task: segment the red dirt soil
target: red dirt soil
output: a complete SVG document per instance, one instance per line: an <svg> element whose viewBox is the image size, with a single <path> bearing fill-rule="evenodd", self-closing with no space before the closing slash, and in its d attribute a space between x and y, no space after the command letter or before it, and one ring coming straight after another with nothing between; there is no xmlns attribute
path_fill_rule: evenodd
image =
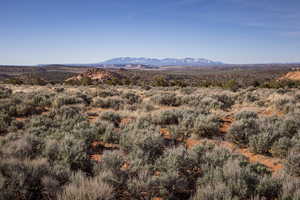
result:
<svg viewBox="0 0 300 200"><path fill-rule="evenodd" d="M257 113L264 116L275 116L273 115L278 116L283 116L284 114L284 113L280 111L270 110L264 110L264 111Z"/></svg>
<svg viewBox="0 0 300 200"><path fill-rule="evenodd" d="M92 143L92 147L95 148L99 147L100 145L100 147L109 148L117 148L115 149L119 148L119 145L115 144L106 143L101 141L95 141Z"/></svg>
<svg viewBox="0 0 300 200"><path fill-rule="evenodd" d="M133 122L135 119L134 117L125 117L127 118L123 118L120 123L120 125L123 125L124 126L129 124Z"/></svg>
<svg viewBox="0 0 300 200"><path fill-rule="evenodd" d="M16 120L19 121L25 121L27 119L22 117L17 117Z"/></svg>
<svg viewBox="0 0 300 200"><path fill-rule="evenodd" d="M169 130L165 128L161 128L160 130L160 134L164 137L162 138L170 140L172 139L172 136Z"/></svg>
<svg viewBox="0 0 300 200"><path fill-rule="evenodd" d="M232 115L228 115L221 120L222 122L222 124L219 130L220 130L221 133L226 134L228 131L230 127L234 120L233 116Z"/></svg>
<svg viewBox="0 0 300 200"><path fill-rule="evenodd" d="M100 162L102 157L102 155L100 154L94 154L90 156L90 159L95 161Z"/></svg>

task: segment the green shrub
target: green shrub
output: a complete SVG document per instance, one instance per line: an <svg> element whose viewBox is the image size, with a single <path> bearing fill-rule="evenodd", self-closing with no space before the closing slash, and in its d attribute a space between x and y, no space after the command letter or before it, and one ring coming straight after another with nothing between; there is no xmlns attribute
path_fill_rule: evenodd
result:
<svg viewBox="0 0 300 200"><path fill-rule="evenodd" d="M189 190L189 181L186 177L180 176L178 172L174 171L168 171L170 172L165 172L160 174L160 176L156 177L154 177L153 183L156 187L158 191L157 190L156 194L164 198L176 199L180 199L180 197L184 199L188 197L187 191Z"/></svg>
<svg viewBox="0 0 300 200"><path fill-rule="evenodd" d="M35 114L39 114L43 111L34 105L32 104L21 103L23 104L20 104L16 105L16 116L22 117L31 115Z"/></svg>
<svg viewBox="0 0 300 200"><path fill-rule="evenodd" d="M294 99L289 96L282 96L280 97L275 99L274 102L275 108L278 110L280 110L286 113L287 113L295 108L295 99Z"/></svg>
<svg viewBox="0 0 300 200"><path fill-rule="evenodd" d="M45 199L50 198L44 192L50 188L45 188L45 183L44 181L46 177L52 177L51 179L53 180L52 185L47 184L47 187L51 187L55 190L54 193L59 192L59 187L55 187L56 183L55 177L51 173L49 164L44 160L37 160L29 161L27 160L23 162L10 159L12 160L2 160L0 164L0 175L2 184L0 184L0 199Z"/></svg>
<svg viewBox="0 0 300 200"><path fill-rule="evenodd" d="M153 116L150 114L144 114L140 116L135 120L135 122L134 123L136 128L141 129L145 129L153 125L154 121Z"/></svg>
<svg viewBox="0 0 300 200"><path fill-rule="evenodd" d="M152 79L154 79L154 84L153 82L154 86L161 87L165 87L169 86L169 82L168 81L164 76L156 76Z"/></svg>
<svg viewBox="0 0 300 200"><path fill-rule="evenodd" d="M61 93L65 91L65 88L63 87L57 87L52 90L56 91L54 92Z"/></svg>
<svg viewBox="0 0 300 200"><path fill-rule="evenodd" d="M101 141L108 143L111 143L118 144L119 142L120 137L118 133L116 132L113 124L109 122L103 121L97 121L95 124L95 129L93 133L95 134L94 141L96 140Z"/></svg>
<svg viewBox="0 0 300 200"><path fill-rule="evenodd" d="M13 120L13 122L12 120L9 128L8 131L11 132L15 132L19 130L24 128L25 124L23 121Z"/></svg>
<svg viewBox="0 0 300 200"><path fill-rule="evenodd" d="M227 135L227 138L233 142L234 142L237 144L243 145L247 145L249 142L249 138L254 135L258 134L259 130L259 126L256 120L252 119L241 119L243 120L235 121L231 126Z"/></svg>
<svg viewBox="0 0 300 200"><path fill-rule="evenodd" d="M283 137L287 137L291 138L297 133L300 128L300 123L299 119L300 115L295 114L293 115L288 115L284 118L279 120L281 121L278 122L279 126L278 131L280 136Z"/></svg>
<svg viewBox="0 0 300 200"><path fill-rule="evenodd" d="M12 94L12 90L4 87L0 87L0 99L5 98L7 98L11 96Z"/></svg>
<svg viewBox="0 0 300 200"><path fill-rule="evenodd" d="M103 112L100 117L102 118L100 119L106 120L111 122L116 126L118 126L121 121L122 118L121 117L118 113L110 111L106 111L108 112Z"/></svg>
<svg viewBox="0 0 300 200"><path fill-rule="evenodd" d="M79 121L83 121L84 119L83 115L80 114L81 109L77 107L72 107L62 106L64 107L60 107L62 108L49 112L51 113L49 114L51 118L55 118L58 122L66 124L70 123L68 122L75 123Z"/></svg>
<svg viewBox="0 0 300 200"><path fill-rule="evenodd" d="M223 103L214 98L207 96L209 97L205 97L200 100L196 100L196 103L192 103L192 105L198 105L196 106L204 109L221 109L223 107Z"/></svg>
<svg viewBox="0 0 300 200"><path fill-rule="evenodd" d="M155 123L161 125L171 125L178 124L179 122L180 112L176 110L168 110L164 111L160 111L152 117Z"/></svg>
<svg viewBox="0 0 300 200"><path fill-rule="evenodd" d="M59 146L58 155L58 160L54 160L53 162L57 162L69 166L70 169L75 171L78 170L82 170L88 172L90 172L91 168L90 160L87 154L88 148L88 146L82 141L78 139L75 139L73 136L67 135L60 142L61 145Z"/></svg>
<svg viewBox="0 0 300 200"><path fill-rule="evenodd" d="M120 170L123 165L125 161L120 151L105 151L102 158L102 162L101 164L105 170L112 170L112 172L116 172L120 171Z"/></svg>
<svg viewBox="0 0 300 200"><path fill-rule="evenodd" d="M61 149L60 145L57 141L57 140L50 139L46 141L44 150L42 154L45 158L46 157L51 164L60 160L61 159L60 155L60 151Z"/></svg>
<svg viewBox="0 0 300 200"><path fill-rule="evenodd" d="M137 127L133 127L133 129L130 129L125 132L122 133L120 140L120 146L121 150L129 154L129 157L134 160L134 159L138 159L143 163L152 163L163 153L164 145L163 139L160 134L158 129L152 126L149 127L141 129L137 129Z"/></svg>
<svg viewBox="0 0 300 200"><path fill-rule="evenodd" d="M28 158L32 159L36 157L41 154L43 146L43 140L32 135L26 135L24 136L11 142L5 146L5 151L6 153L12 155L10 156L16 157L22 159Z"/></svg>
<svg viewBox="0 0 300 200"><path fill-rule="evenodd" d="M287 170L289 173L290 174L294 176L300 176L300 152L299 147L293 147L289 152L287 158L287 163L286 161L285 166Z"/></svg>
<svg viewBox="0 0 300 200"><path fill-rule="evenodd" d="M53 106L59 108L65 105L70 105L75 104L82 103L82 100L81 99L74 96L70 96L62 95L64 96L59 96L54 99Z"/></svg>
<svg viewBox="0 0 300 200"><path fill-rule="evenodd" d="M101 98L97 98L93 100L93 106L103 108L111 108L117 110L121 109L123 107L124 103L124 101L122 99L118 98L107 98L105 99Z"/></svg>
<svg viewBox="0 0 300 200"><path fill-rule="evenodd" d="M153 179L152 175L152 171L148 169L143 169L146 167L142 166L138 166L138 168L137 172L134 171L133 176L129 176L129 178L127 182L127 188L131 198L134 199L150 199L150 198L155 196L156 195L154 190L152 186L153 181L151 180Z"/></svg>
<svg viewBox="0 0 300 200"><path fill-rule="evenodd" d="M97 89L93 94L94 97L97 97L95 96L99 97L106 98L106 97L119 96L121 93L118 91L114 89L106 90L101 89Z"/></svg>
<svg viewBox="0 0 300 200"><path fill-rule="evenodd" d="M99 164L102 169L102 173L105 173L103 177L104 182L114 188L114 191L121 191L126 189L126 184L128 180L128 173L124 170L122 170L122 166L126 163L120 151L114 151L112 152L104 152L101 163ZM120 195L120 193L117 194Z"/></svg>
<svg viewBox="0 0 300 200"><path fill-rule="evenodd" d="M5 80L4 81L5 84L19 85L24 84L24 83L21 79L13 77L9 78Z"/></svg>
<svg viewBox="0 0 300 200"><path fill-rule="evenodd" d="M271 152L273 156L282 158L286 158L286 157L288 153L289 148L292 146L292 142L289 138L285 137L284 137L282 138L281 138L273 144L271 148Z"/></svg>
<svg viewBox="0 0 300 200"><path fill-rule="evenodd" d="M35 94L30 97L31 98L31 102L30 103L36 107L40 106L41 107L50 106L52 104L52 100L50 96L48 95Z"/></svg>
<svg viewBox="0 0 300 200"><path fill-rule="evenodd" d="M140 96L137 95L133 93L126 93L121 96L125 99L126 99L126 102L131 105L134 104L140 103L141 101L141 100Z"/></svg>
<svg viewBox="0 0 300 200"><path fill-rule="evenodd" d="M266 199L277 199L282 190L282 185L279 181L274 178L268 177L270 176L266 176L262 178L256 188L258 194L257 195Z"/></svg>
<svg viewBox="0 0 300 200"><path fill-rule="evenodd" d="M150 112L156 109L155 108L153 105L145 103L141 103L143 104L140 104L138 108L143 111L148 112Z"/></svg>
<svg viewBox="0 0 300 200"><path fill-rule="evenodd" d="M133 148L131 154L134 158L138 158L144 161L145 163L152 164L155 162L158 157L162 155L164 147L163 139L159 133L158 132L154 132L150 130L145 130L147 131L140 131L136 133L135 134L136 139L133 139Z"/></svg>
<svg viewBox="0 0 300 200"><path fill-rule="evenodd" d="M177 94L167 93L163 93L161 94L156 95L152 97L151 96L151 101L152 101L156 104L164 106L177 106L181 105L181 100L180 98L175 95Z"/></svg>
<svg viewBox="0 0 300 200"><path fill-rule="evenodd" d="M249 138L249 145L250 149L253 153L264 154L268 154L273 142L273 137L270 133L264 132L254 135Z"/></svg>
<svg viewBox="0 0 300 200"><path fill-rule="evenodd" d="M190 187L194 182L197 178L197 171L193 171L194 162L189 156L188 152L181 146L179 147L166 150L162 156L158 159L155 166L158 171L160 171L160 176L155 177L154 184L159 188L159 194L163 197L175 198L186 197L188 196L186 192L191 189Z"/></svg>
<svg viewBox="0 0 300 200"><path fill-rule="evenodd" d="M219 182L220 183L215 183L213 186L209 185L205 187L197 189L197 191L195 195L193 196L192 200L200 200L204 199L215 200L224 200L233 199L232 196L230 189L225 183Z"/></svg>
<svg viewBox="0 0 300 200"><path fill-rule="evenodd" d="M299 177L295 177L291 176L284 171L281 173L282 185L282 193L280 197L280 199L287 200L296 200L300 199L300 192L299 190L300 186L300 182Z"/></svg>
<svg viewBox="0 0 300 200"><path fill-rule="evenodd" d="M215 99L219 102L220 102L220 108L223 109L227 109L231 108L232 105L234 105L235 101L234 97L232 95L225 93L219 93L221 94L216 94L211 97Z"/></svg>
<svg viewBox="0 0 300 200"><path fill-rule="evenodd" d="M240 88L240 86L237 81L232 79L233 80L230 80L223 84L223 88L228 89L234 91L235 91Z"/></svg>
<svg viewBox="0 0 300 200"><path fill-rule="evenodd" d="M77 92L76 97L82 100L84 104L89 105L92 103L92 97L87 94L82 93L78 93Z"/></svg>
<svg viewBox="0 0 300 200"><path fill-rule="evenodd" d="M54 132L54 129L58 128L58 124L56 123L59 121L54 120L48 116L44 115L39 115L41 116L36 116L31 118L29 122L25 124L25 128L27 129L29 134L32 134L39 137L45 137L49 136L51 132Z"/></svg>
<svg viewBox="0 0 300 200"><path fill-rule="evenodd" d="M8 114L4 113L0 113L0 135L7 133L8 130L7 130L10 124L12 119L11 118Z"/></svg>
<svg viewBox="0 0 300 200"><path fill-rule="evenodd" d="M197 192L193 199L225 199L252 199L256 198L261 199L276 199L280 195L281 189L281 183L275 179L272 179L270 175L266 174L258 174L250 168L253 168L240 160L232 157L233 159L228 159L224 164L222 168L211 168L203 174L205 175L197 180L198 185Z"/></svg>
<svg viewBox="0 0 300 200"><path fill-rule="evenodd" d="M185 95L190 95L195 92L196 89L191 87L184 87L186 88L181 88L180 92Z"/></svg>
<svg viewBox="0 0 300 200"><path fill-rule="evenodd" d="M256 112L250 111L241 111L235 114L235 119L238 120L246 119L246 120L250 118L254 119L258 119L258 116Z"/></svg>
<svg viewBox="0 0 300 200"><path fill-rule="evenodd" d="M193 127L193 135L199 137L211 137L216 135L219 133L220 121L216 116L212 115L200 115L195 119Z"/></svg>

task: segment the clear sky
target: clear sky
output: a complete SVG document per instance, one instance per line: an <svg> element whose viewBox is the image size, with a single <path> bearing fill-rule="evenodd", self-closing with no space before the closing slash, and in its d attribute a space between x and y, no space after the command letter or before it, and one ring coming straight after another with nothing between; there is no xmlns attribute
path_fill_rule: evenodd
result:
<svg viewBox="0 0 300 200"><path fill-rule="evenodd" d="M70 63L93 63L116 57L130 56L135 57L152 57L161 58L170 57L179 58L186 57L205 58L230 63L255 63L278 62L300 62L300 0L0 0L0 64L23 64Z"/></svg>

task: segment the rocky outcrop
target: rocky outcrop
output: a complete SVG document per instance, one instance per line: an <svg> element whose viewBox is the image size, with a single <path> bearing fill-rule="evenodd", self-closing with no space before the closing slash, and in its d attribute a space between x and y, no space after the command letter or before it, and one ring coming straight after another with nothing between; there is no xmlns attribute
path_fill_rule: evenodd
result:
<svg viewBox="0 0 300 200"><path fill-rule="evenodd" d="M123 75L117 72L112 71L104 69L92 68L93 69L89 69L85 72L76 76L70 78L65 81L65 82L76 81L80 81L85 78L89 79L94 82L98 82L99 83L104 82L108 80L117 79L123 79L124 77Z"/></svg>
<svg viewBox="0 0 300 200"><path fill-rule="evenodd" d="M289 72L285 75L278 79L281 80L289 80L296 81L300 81L300 70L298 71L294 70L296 71Z"/></svg>

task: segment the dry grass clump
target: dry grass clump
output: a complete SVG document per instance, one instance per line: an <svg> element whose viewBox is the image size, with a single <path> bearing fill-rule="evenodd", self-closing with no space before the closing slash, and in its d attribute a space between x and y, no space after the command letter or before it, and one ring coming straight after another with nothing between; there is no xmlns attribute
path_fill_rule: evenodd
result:
<svg viewBox="0 0 300 200"><path fill-rule="evenodd" d="M65 187L62 193L58 198L58 200L84 200L82 199L89 200L110 200L114 199L113 188L107 184L103 181L101 176L100 175L93 178L87 177L81 173L77 173L73 175L72 175L70 179L71 179L71 183L66 186Z"/></svg>

